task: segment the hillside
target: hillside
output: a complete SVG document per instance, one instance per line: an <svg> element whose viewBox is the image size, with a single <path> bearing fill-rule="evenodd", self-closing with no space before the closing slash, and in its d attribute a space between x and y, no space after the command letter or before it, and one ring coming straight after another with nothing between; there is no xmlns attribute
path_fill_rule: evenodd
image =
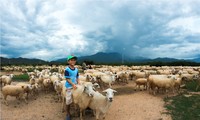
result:
<svg viewBox="0 0 200 120"><path fill-rule="evenodd" d="M17 58L8 58L0 57L1 66L2 65L6 65L4 64L8 65L11 64L9 65L15 64L13 65L17 65L26 64L24 65L28 64L26 65L33 64L37 65L40 64L46 64L49 62L42 60L38 59L34 59L22 58L21 57Z"/></svg>

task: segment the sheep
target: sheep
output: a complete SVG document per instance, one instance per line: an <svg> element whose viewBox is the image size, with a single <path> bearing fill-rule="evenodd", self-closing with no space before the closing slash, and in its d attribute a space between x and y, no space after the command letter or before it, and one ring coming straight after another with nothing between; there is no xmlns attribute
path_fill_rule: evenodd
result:
<svg viewBox="0 0 200 120"><path fill-rule="evenodd" d="M128 72L121 71L119 72L117 72L115 76L116 81L119 83L121 79L121 81L128 84L128 80L129 76L127 73Z"/></svg>
<svg viewBox="0 0 200 120"><path fill-rule="evenodd" d="M89 109L90 108L95 112L96 116L96 120L99 120L101 114L103 115L103 119L105 119L106 114L108 110L112 103L114 95L114 92L118 92L110 88L107 89L102 92L105 92L106 94L106 96L105 96L98 92L95 92L93 97L89 105Z"/></svg>
<svg viewBox="0 0 200 120"><path fill-rule="evenodd" d="M174 88L175 88L177 92L179 92L181 84L182 84L182 78L178 78L175 80L175 84Z"/></svg>
<svg viewBox="0 0 200 120"><path fill-rule="evenodd" d="M145 78L149 76L144 72L140 71L133 71L133 75L137 78Z"/></svg>
<svg viewBox="0 0 200 120"><path fill-rule="evenodd" d="M67 90L65 86L66 80L63 80L61 81L62 85L62 89L61 93L62 101L62 112L64 112L65 105L66 95L66 90Z"/></svg>
<svg viewBox="0 0 200 120"><path fill-rule="evenodd" d="M30 85L35 84L35 79L34 75L31 75L30 78L29 83L32 84Z"/></svg>
<svg viewBox="0 0 200 120"><path fill-rule="evenodd" d="M43 80L43 87L46 92L46 93L50 90L51 84L51 80L48 78L47 78Z"/></svg>
<svg viewBox="0 0 200 120"><path fill-rule="evenodd" d="M184 82L185 81L192 81L195 76L196 75L190 74L181 74L180 72L179 76L180 74Z"/></svg>
<svg viewBox="0 0 200 120"><path fill-rule="evenodd" d="M84 110L88 107L91 100L94 92L96 92L92 89L94 89L93 86L94 85L90 82L86 82L82 85L77 85L77 89L73 90L75 89L72 90L73 102L74 104L79 106L80 112L80 119L83 120L82 114Z"/></svg>
<svg viewBox="0 0 200 120"><path fill-rule="evenodd" d="M96 85L98 84L93 84L90 82L85 82L80 85L77 85L77 89L76 90L72 90L73 102L75 104L79 106L80 108L80 117L82 120L82 113L84 109L86 109L89 104L89 103L87 102L91 100L87 100L92 98L89 98L93 96L94 90L93 90L95 85ZM66 97L66 90L67 90L65 86L65 82L66 82L64 79L62 82L61 80L62 86L62 90L61 94L62 98L62 112L64 112ZM91 96L89 97L87 96Z"/></svg>
<svg viewBox="0 0 200 120"><path fill-rule="evenodd" d="M43 75L39 75L39 78L35 78L35 83L37 83L39 87L42 87L43 81Z"/></svg>
<svg viewBox="0 0 200 120"><path fill-rule="evenodd" d="M145 78L139 78L135 80L136 86L135 91L138 86L139 88L140 90L140 86L143 85L145 90L146 88L147 90L147 79Z"/></svg>
<svg viewBox="0 0 200 120"><path fill-rule="evenodd" d="M169 75L173 72L170 70L157 70L157 73L164 75Z"/></svg>
<svg viewBox="0 0 200 120"><path fill-rule="evenodd" d="M32 86L32 92L31 90L32 95L36 96L34 95L39 94L39 90L40 86L36 83L33 85Z"/></svg>
<svg viewBox="0 0 200 120"><path fill-rule="evenodd" d="M56 92L58 96L58 100L61 101L61 95L62 89L62 85L61 81L57 80L55 80L53 84L54 84L54 89Z"/></svg>
<svg viewBox="0 0 200 120"><path fill-rule="evenodd" d="M21 86L11 85L7 85L2 88L2 93L4 97L4 101L7 106L8 106L8 104L7 100L6 100L8 95L11 96L16 96L14 97L21 99L19 98L23 98L26 104L27 103L28 103L24 95L28 89L28 87L26 86Z"/></svg>
<svg viewBox="0 0 200 120"><path fill-rule="evenodd" d="M20 86L28 87L27 88L27 90L25 91L27 95L26 96L27 100L28 98L29 93L31 93L33 89L33 86L31 84L25 83L19 83L15 85Z"/></svg>
<svg viewBox="0 0 200 120"><path fill-rule="evenodd" d="M12 74L8 75L10 76L5 75L1 76L1 82L2 86L9 85L11 84L12 80L12 78L15 76Z"/></svg>
<svg viewBox="0 0 200 120"><path fill-rule="evenodd" d="M30 77L35 75L35 73L33 72L27 72L28 76Z"/></svg>
<svg viewBox="0 0 200 120"><path fill-rule="evenodd" d="M50 79L53 84L55 80L60 80L60 78L61 80L60 75L54 75L50 76Z"/></svg>
<svg viewBox="0 0 200 120"><path fill-rule="evenodd" d="M111 75L103 75L100 77L102 82L108 84L111 89L112 87L111 85L114 81L115 83L115 76ZM102 87L103 87L103 86L102 85Z"/></svg>
<svg viewBox="0 0 200 120"><path fill-rule="evenodd" d="M174 94L174 90L175 82L176 78L175 77L171 77L166 75L150 75L148 79L149 87L149 93L150 91L150 90L154 90L154 96L155 94L155 88L157 87L159 89L172 89Z"/></svg>

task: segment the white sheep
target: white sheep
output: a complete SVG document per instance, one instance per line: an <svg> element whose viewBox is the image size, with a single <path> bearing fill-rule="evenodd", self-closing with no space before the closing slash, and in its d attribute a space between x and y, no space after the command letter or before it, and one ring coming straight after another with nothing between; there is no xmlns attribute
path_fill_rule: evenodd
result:
<svg viewBox="0 0 200 120"><path fill-rule="evenodd" d="M50 79L53 84L55 80L61 80L61 76L56 74L56 72L54 75L50 76Z"/></svg>
<svg viewBox="0 0 200 120"><path fill-rule="evenodd" d="M48 78L47 78L43 80L43 87L46 92L46 93L50 90L51 84L51 80Z"/></svg>
<svg viewBox="0 0 200 120"><path fill-rule="evenodd" d="M106 114L108 110L112 103L114 95L114 92L118 92L114 90L109 88L109 89L104 90L103 92L107 93L106 94L106 96L105 96L98 92L95 92L91 102L90 102L89 106L93 111L94 109L94 111L96 115L96 119L99 120L101 114L103 115L103 119L105 119Z"/></svg>
<svg viewBox="0 0 200 120"><path fill-rule="evenodd" d="M127 72L123 71L118 71L120 72L117 72L115 76L116 78L115 77L117 83L118 81L118 84L121 80L124 84L125 83L129 84L128 83L129 76Z"/></svg>
<svg viewBox="0 0 200 120"><path fill-rule="evenodd" d="M8 104L7 100L6 100L8 95L11 96L16 96L14 97L21 99L19 98L23 98L26 103L27 103L26 97L24 95L28 89L28 87L24 86L9 85L7 85L2 88L2 93L4 97L4 101L6 104L7 106Z"/></svg>
<svg viewBox="0 0 200 120"><path fill-rule="evenodd" d="M35 83L36 83L40 86L38 87L42 87L43 81L44 79L42 73L41 76L40 74L38 78L35 78Z"/></svg>
<svg viewBox="0 0 200 120"><path fill-rule="evenodd" d="M93 87L94 85L90 82L85 82L85 83L81 85L77 85L77 89L73 90L75 89L72 90L73 102L75 104L79 106L80 112L80 118L81 120L83 119L82 114L84 110L88 107L90 102L91 102L92 97L95 91L94 92L94 87Z"/></svg>
<svg viewBox="0 0 200 120"><path fill-rule="evenodd" d="M30 78L29 83L32 84L30 85L35 84L35 79L34 75L31 75Z"/></svg>
<svg viewBox="0 0 200 120"><path fill-rule="evenodd" d="M113 75L103 75L100 77L102 82L109 85L110 88L112 88L112 85L111 84L115 82L115 76ZM104 88L104 85L101 87Z"/></svg>
<svg viewBox="0 0 200 120"><path fill-rule="evenodd" d="M9 85L11 84L12 80L12 78L15 76L12 74L8 75L10 76L5 75L1 76L1 82L2 86Z"/></svg>
<svg viewBox="0 0 200 120"><path fill-rule="evenodd" d="M58 99L60 102L61 98L61 94L63 85L60 80L55 80L53 84L54 85L54 89L56 92L58 96Z"/></svg>
<svg viewBox="0 0 200 120"><path fill-rule="evenodd" d="M150 75L148 79L149 91L149 93L151 89L152 90L154 91L154 96L156 91L155 87L156 88L159 90L160 89L166 89L164 90L168 89L172 89L174 94L175 81L177 78L173 76L163 75Z"/></svg>

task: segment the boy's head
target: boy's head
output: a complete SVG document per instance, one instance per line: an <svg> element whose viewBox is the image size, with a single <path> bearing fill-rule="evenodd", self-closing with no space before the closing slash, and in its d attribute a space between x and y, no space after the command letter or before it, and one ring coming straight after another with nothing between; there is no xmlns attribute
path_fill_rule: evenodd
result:
<svg viewBox="0 0 200 120"><path fill-rule="evenodd" d="M71 55L67 57L67 60L68 64L74 66L76 63L77 57L72 55Z"/></svg>

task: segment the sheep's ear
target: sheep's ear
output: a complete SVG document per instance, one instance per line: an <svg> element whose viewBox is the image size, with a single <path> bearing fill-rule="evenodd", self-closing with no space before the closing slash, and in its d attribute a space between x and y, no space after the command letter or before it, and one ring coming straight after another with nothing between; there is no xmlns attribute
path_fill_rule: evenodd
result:
<svg viewBox="0 0 200 120"><path fill-rule="evenodd" d="M113 92L118 92L115 90L113 90Z"/></svg>
<svg viewBox="0 0 200 120"><path fill-rule="evenodd" d="M108 92L105 90L103 91L102 92L106 93L104 92Z"/></svg>
<svg viewBox="0 0 200 120"><path fill-rule="evenodd" d="M99 84L98 83L94 83L93 85L98 88L100 88Z"/></svg>
<svg viewBox="0 0 200 120"><path fill-rule="evenodd" d="M92 84L95 86L99 86L99 84L97 83Z"/></svg>

